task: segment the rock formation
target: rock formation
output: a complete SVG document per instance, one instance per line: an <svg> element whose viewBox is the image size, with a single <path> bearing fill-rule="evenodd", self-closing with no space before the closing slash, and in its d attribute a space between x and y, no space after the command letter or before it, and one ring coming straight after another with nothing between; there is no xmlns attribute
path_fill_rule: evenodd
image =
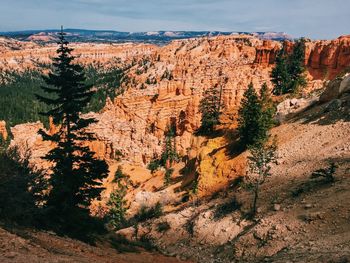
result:
<svg viewBox="0 0 350 263"><path fill-rule="evenodd" d="M0 121L0 139L2 139L7 140L8 136L6 125L6 122L4 121Z"/></svg>
<svg viewBox="0 0 350 263"><path fill-rule="evenodd" d="M342 36L334 40L326 41L319 41L311 42L307 43L306 56L306 60L309 72L314 79L332 79L340 73L341 73L345 70L349 69L350 63L350 35L346 36Z"/></svg>
<svg viewBox="0 0 350 263"><path fill-rule="evenodd" d="M225 112L229 113L238 107L243 94L248 84L252 81L257 89L265 82L271 87L270 74L277 53L281 45L279 42L267 40L263 41L251 36L238 35L172 41L169 45L161 47L139 44L121 44L117 45L99 44L72 44L79 63L105 63L110 65L117 58L129 63L133 61L133 66L128 72L130 80L126 91L112 102L108 102L105 108L99 113L91 113L99 122L91 127L92 131L96 132L98 140L91 145L98 155L107 159L113 159L116 152L122 152L126 160L143 164L147 163L153 158L160 155L164 138L164 132L169 125L173 125L176 129L176 138L177 150L182 156L187 154L192 145L192 134L200 126L200 115L198 111L198 106L204 90L212 86L220 86L223 90L223 102L225 106ZM322 87L322 81L340 73L348 65L350 60L349 45L350 37L341 37L335 40L307 42L306 58L309 75L309 90ZM35 48L11 50L4 53L3 67L11 65L16 68L36 66L33 61L46 62L57 47L50 45L40 48ZM17 62L20 57L25 59L21 62ZM325 69L329 74L324 75ZM17 140L15 136L15 145Z"/></svg>

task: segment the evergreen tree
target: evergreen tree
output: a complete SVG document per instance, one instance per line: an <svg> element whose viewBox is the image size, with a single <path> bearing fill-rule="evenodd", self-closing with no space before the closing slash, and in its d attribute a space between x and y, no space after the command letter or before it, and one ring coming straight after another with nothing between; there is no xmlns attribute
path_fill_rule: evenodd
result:
<svg viewBox="0 0 350 263"><path fill-rule="evenodd" d="M108 216L110 225L116 229L120 229L126 221L125 216L126 210L126 202L125 198L130 182L129 177L123 173L121 166L119 166L116 172L113 182L117 184L116 188L114 190L111 194L109 199L107 203L109 210Z"/></svg>
<svg viewBox="0 0 350 263"><path fill-rule="evenodd" d="M305 39L301 38L295 42L293 49L293 51L289 58L289 63L288 68L290 76L290 82L291 80L290 86L288 92L292 93L298 91L299 87L301 87L305 86L307 82L305 78L304 73L306 69L304 59L305 61Z"/></svg>
<svg viewBox="0 0 350 263"><path fill-rule="evenodd" d="M170 166L172 166L173 163L178 160L178 155L176 151L175 134L174 128L170 127L171 128L168 128L166 133L165 134L165 143L164 150L161 157L161 163L164 167L169 168L168 165Z"/></svg>
<svg viewBox="0 0 350 263"><path fill-rule="evenodd" d="M241 106L238 112L238 130L240 137L240 144L244 149L250 146L256 145L261 143L267 139L267 133L268 129L264 123L264 113L263 109L262 104L251 82L244 94L241 102Z"/></svg>
<svg viewBox="0 0 350 263"><path fill-rule="evenodd" d="M72 49L68 47L69 43L65 40L63 29L59 38L59 47L57 51L58 56L53 59L53 71L47 76L43 76L46 86L41 87L45 92L54 96L46 97L37 94L37 98L52 108L43 114L46 116L52 116L54 123L60 127L58 132L51 135L42 130L39 132L45 140L53 142L55 146L44 158L53 164L52 172L49 181L51 187L46 204L49 214L61 230L68 231L73 230L81 225L84 220L89 214L88 208L92 200L98 197L103 189L102 184L102 179L108 175L108 167L105 161L95 158L94 153L86 146L86 142L94 139L93 134L86 131L86 127L96 121L92 118L81 118L80 114L88 104L93 94L91 87L85 84L85 77L83 69L80 65L73 63L75 57L71 55Z"/></svg>
<svg viewBox="0 0 350 263"><path fill-rule="evenodd" d="M218 88L213 87L208 89L204 92L204 96L202 99L200 103L199 110L202 115L201 122L201 126L199 130L201 132L204 134L208 134L213 132L215 125L219 124L219 119L221 112L222 104L221 100L222 92L222 88L218 89Z"/></svg>
<svg viewBox="0 0 350 263"><path fill-rule="evenodd" d="M277 160L277 156L276 152L277 148L276 139L270 144L264 143L253 146L249 148L250 154L248 158L249 173L245 179L247 181L246 185L248 189L254 193L254 196L251 208L251 214L253 217L256 215L258 199L259 197L260 186L265 183L266 179L271 175L271 164Z"/></svg>
<svg viewBox="0 0 350 263"><path fill-rule="evenodd" d="M261 123L265 128L267 130L271 129L274 126L275 122L273 118L276 112L276 107L271 97L270 92L266 83L264 83L261 88L260 91L260 101L262 108L262 119Z"/></svg>
<svg viewBox="0 0 350 263"><path fill-rule="evenodd" d="M281 95L287 93L289 88L290 82L290 76L288 70L288 58L286 48L286 43L284 43L282 48L278 53L276 59L276 64L271 74L272 81L274 85L273 93L276 95Z"/></svg>
<svg viewBox="0 0 350 263"><path fill-rule="evenodd" d="M275 95L279 95L296 92L299 88L306 85L306 80L304 74L305 70L305 65L304 61L305 57L305 39L301 39L296 41L293 48L291 54L288 54L286 48L286 43L283 44L283 47L278 54L276 60L276 65L271 74L272 81L274 84L274 88L273 92Z"/></svg>

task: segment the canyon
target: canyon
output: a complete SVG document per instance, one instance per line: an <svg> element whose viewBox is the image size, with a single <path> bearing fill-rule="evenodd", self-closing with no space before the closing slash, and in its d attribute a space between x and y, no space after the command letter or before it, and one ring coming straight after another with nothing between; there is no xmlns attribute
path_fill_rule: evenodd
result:
<svg viewBox="0 0 350 263"><path fill-rule="evenodd" d="M87 114L99 120L96 125L91 126L91 130L97 134L97 140L92 146L99 156L108 159L115 159L115 153L120 151L127 160L144 165L161 153L165 130L170 124L176 126L176 143L178 151L181 156L187 155L192 143L193 134L200 125L199 103L205 90L216 85L222 87L225 112L223 124L235 118L234 113L238 107L243 94L251 81L258 90L264 82L271 88L270 75L276 55L281 46L278 41L262 40L252 36L238 35L236 36L223 36L173 41L168 45L162 47L146 44L72 44L78 62L85 65L99 63L107 67L112 65L117 58L126 64L133 65L128 71L129 80L125 85L125 92L112 101L108 101L102 112ZM310 41L306 42L305 62L307 66L308 85L305 93L322 88L325 82L346 70L350 62L350 37L343 36L331 41ZM2 49L0 68L19 70L32 68L49 62L55 51L55 46L51 45L40 47L36 44L16 42ZM26 138L34 138L36 131L32 128L27 131L26 125L20 125L12 130L15 139L12 144L25 145ZM37 147L28 145L31 150L35 152Z"/></svg>
<svg viewBox="0 0 350 263"><path fill-rule="evenodd" d="M157 219L119 230L119 234L130 240L137 240L138 236L147 236L162 253L179 259L203 262L250 262L287 262L300 262L300 256L309 262L327 262L327 255L331 255L333 262L347 262L350 251L348 230L350 214L348 201L349 173L349 157L350 76L346 73L350 65L350 36L342 36L333 40L306 41L305 61L308 84L297 98L289 97L276 98L280 123L271 133L277 136L279 161L272 169L273 175L263 189L259 213L261 217L256 221L248 219L243 215L249 210L250 197L242 187L235 185L236 180L246 174L247 151L233 156L228 150L230 144L229 139L236 125L237 111L244 92L251 82L258 91L264 82L272 89L270 77L281 43L277 41L263 40L250 35L233 35L176 40L165 46L145 44L101 44L71 43L78 62L84 65L100 65L111 68L119 60L127 66L128 81L122 84L124 92L112 100L108 99L103 109L99 112L85 113L85 117L93 117L98 121L87 129L95 133L96 141L88 143L97 156L107 160L110 167L110 175L104 182L105 189L100 200L91 205L92 214L103 216L106 212L105 204L114 188L113 178L118 167L122 166L124 173L129 175L132 185L127 194L128 208L127 216L131 219L143 206L152 207L159 201L164 209L164 215ZM20 71L37 68L48 63L55 54L56 45L41 45L31 42L23 42L0 38L0 70L13 70ZM31 163L37 168L49 168L42 158L54 145L42 140L37 130L44 128L42 122L21 124L11 128L11 147L16 147L23 156L29 152ZM200 124L199 104L205 90L211 87L221 87L224 110L220 122L219 135L213 138L194 135ZM152 173L146 167L150 161L160 156L164 147L165 133L170 125L176 130L175 143L181 161L173 165L172 184L164 186L164 168ZM307 188L312 172L327 165L330 160L337 162L336 182L331 185L318 185ZM243 207L217 218L216 214L220 207L237 199ZM194 181L198 181L198 193L194 196L188 196ZM0 121L0 135L7 139L6 123ZM158 231L158 225L165 222L171 226L164 232ZM54 132L56 127L51 123L48 131ZM345 201L337 204L337 199Z"/></svg>

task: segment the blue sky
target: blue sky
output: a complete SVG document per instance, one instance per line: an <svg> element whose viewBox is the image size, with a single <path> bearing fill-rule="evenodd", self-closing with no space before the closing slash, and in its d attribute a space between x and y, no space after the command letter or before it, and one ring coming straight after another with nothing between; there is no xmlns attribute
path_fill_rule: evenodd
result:
<svg viewBox="0 0 350 263"><path fill-rule="evenodd" d="M341 35L350 34L350 0L171 0L40 0L0 0L0 31L10 31L14 30L58 28L62 24L67 28L104 29L123 31L189 30L247 31L268 31L285 32L297 37L304 36L312 38L326 39L335 38Z"/></svg>

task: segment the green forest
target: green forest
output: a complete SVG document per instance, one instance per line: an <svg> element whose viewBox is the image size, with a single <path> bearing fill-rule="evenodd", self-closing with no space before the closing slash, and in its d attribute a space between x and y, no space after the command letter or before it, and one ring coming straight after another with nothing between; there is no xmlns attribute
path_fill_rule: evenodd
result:
<svg viewBox="0 0 350 263"><path fill-rule="evenodd" d="M44 83L42 78L42 74L40 70L27 70L23 72L13 71L6 71L0 72L0 120L5 120L8 128L21 123L41 121L47 128L48 122L48 118L39 114L48 110L47 106L43 103L37 100L35 94L48 96L48 94L43 94L41 87ZM86 110L87 112L92 111L96 112L102 109L105 104L107 96L113 98L122 92L120 88L122 82L126 80L125 70L118 67L105 69L91 65L85 68L86 78L87 84L92 85L96 91L91 101Z"/></svg>

